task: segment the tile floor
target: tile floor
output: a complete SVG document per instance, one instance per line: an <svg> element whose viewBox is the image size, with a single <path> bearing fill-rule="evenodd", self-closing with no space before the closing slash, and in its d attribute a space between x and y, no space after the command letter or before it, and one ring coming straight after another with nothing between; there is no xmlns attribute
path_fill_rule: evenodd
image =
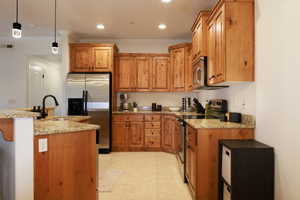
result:
<svg viewBox="0 0 300 200"><path fill-rule="evenodd" d="M119 176L117 180L113 185L111 192L99 192L99 199L102 200L190 200L192 199L189 193L187 185L183 183L182 179L179 172L177 161L175 156L171 154L159 152L121 152L119 153L113 153L106 155L100 155L99 161L100 173L108 169L110 169L123 172Z"/></svg>

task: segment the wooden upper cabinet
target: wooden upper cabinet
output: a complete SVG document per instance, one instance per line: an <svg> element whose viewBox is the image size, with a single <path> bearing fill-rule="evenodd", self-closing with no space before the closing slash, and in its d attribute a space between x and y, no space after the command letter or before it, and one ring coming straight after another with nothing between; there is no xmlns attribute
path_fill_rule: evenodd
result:
<svg viewBox="0 0 300 200"><path fill-rule="evenodd" d="M206 21L210 13L209 11L200 11L192 27L192 57L193 63L197 63L201 56L207 56L207 25Z"/></svg>
<svg viewBox="0 0 300 200"><path fill-rule="evenodd" d="M70 71L73 72L90 72L93 64L92 59L93 61L93 55L92 57L93 52L91 47L89 46L85 46L79 45L81 46L71 45L70 52Z"/></svg>
<svg viewBox="0 0 300 200"><path fill-rule="evenodd" d="M121 56L118 58L117 65L116 73L115 75L117 79L117 87L118 91L135 91L136 85L136 75L135 58L131 56Z"/></svg>
<svg viewBox="0 0 300 200"><path fill-rule="evenodd" d="M171 63L170 78L170 82L171 91L177 92L184 91L191 91L192 89L192 65L190 59L192 58L190 57L191 51L191 44L189 43L185 43L176 45L169 47Z"/></svg>
<svg viewBox="0 0 300 200"><path fill-rule="evenodd" d="M185 50L184 48L180 48L171 51L171 64L172 68L171 73L172 73L171 77L172 83L172 89L175 91L184 91L185 89Z"/></svg>
<svg viewBox="0 0 300 200"><path fill-rule="evenodd" d="M70 72L109 72L113 71L114 59L114 54L118 51L116 46L113 44L103 44L83 43L72 43L74 44L70 44Z"/></svg>
<svg viewBox="0 0 300 200"><path fill-rule="evenodd" d="M97 72L103 72L107 71L108 72L112 71L113 67L112 64L113 66L113 49L110 47L95 47L93 50L95 66L94 64L94 71Z"/></svg>
<svg viewBox="0 0 300 200"><path fill-rule="evenodd" d="M169 91L169 82L170 74L169 76L170 70L170 65L169 56L165 56L163 57L154 57L153 60L153 64L152 68L153 72L152 77L152 91L161 91L159 92Z"/></svg>
<svg viewBox="0 0 300 200"><path fill-rule="evenodd" d="M207 21L208 25L208 65L209 71L208 80L209 84L217 84L227 82L249 82L254 81L254 0L242 1L220 0L213 9Z"/></svg>
<svg viewBox="0 0 300 200"><path fill-rule="evenodd" d="M136 69L136 91L150 91L152 87L151 81L152 67L151 58L149 57L135 57Z"/></svg>

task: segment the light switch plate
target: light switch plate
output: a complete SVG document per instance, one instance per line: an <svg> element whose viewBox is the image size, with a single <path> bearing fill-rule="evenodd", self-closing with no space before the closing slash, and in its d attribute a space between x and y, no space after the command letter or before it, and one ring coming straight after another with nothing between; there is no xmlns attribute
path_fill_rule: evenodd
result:
<svg viewBox="0 0 300 200"><path fill-rule="evenodd" d="M47 138L41 138L43 139L39 139L38 144L39 142L39 152L47 152L48 150L48 142Z"/></svg>

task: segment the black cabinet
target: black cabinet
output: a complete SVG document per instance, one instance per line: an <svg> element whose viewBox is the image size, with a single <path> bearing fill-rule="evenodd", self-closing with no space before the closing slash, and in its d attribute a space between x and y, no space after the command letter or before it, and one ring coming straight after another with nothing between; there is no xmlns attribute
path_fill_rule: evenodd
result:
<svg viewBox="0 0 300 200"><path fill-rule="evenodd" d="M254 140L220 140L220 152L219 181L219 200L274 200L274 152L273 148Z"/></svg>

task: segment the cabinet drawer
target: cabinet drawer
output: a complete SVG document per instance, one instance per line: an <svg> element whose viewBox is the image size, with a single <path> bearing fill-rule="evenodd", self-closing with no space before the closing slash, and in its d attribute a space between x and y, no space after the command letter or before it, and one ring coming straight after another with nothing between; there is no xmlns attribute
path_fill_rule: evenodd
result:
<svg viewBox="0 0 300 200"><path fill-rule="evenodd" d="M145 139L145 143L146 147L148 147L159 148L161 145L161 139L160 135L150 135L152 136L146 135Z"/></svg>
<svg viewBox="0 0 300 200"><path fill-rule="evenodd" d="M222 152L222 175L223 177L230 186L231 184L231 151L227 148L224 146L223 145Z"/></svg>
<svg viewBox="0 0 300 200"><path fill-rule="evenodd" d="M140 122L144 121L144 115L136 114L121 114L119 115L113 115L112 120L115 121L129 121Z"/></svg>
<svg viewBox="0 0 300 200"><path fill-rule="evenodd" d="M160 135L161 131L161 129L145 129L145 135L150 135L148 136L155 135Z"/></svg>
<svg viewBox="0 0 300 200"><path fill-rule="evenodd" d="M145 122L145 128L148 129L160 129L161 123L159 122Z"/></svg>
<svg viewBox="0 0 300 200"><path fill-rule="evenodd" d="M145 121L152 122L154 121L159 122L161 121L161 115L145 115Z"/></svg>

